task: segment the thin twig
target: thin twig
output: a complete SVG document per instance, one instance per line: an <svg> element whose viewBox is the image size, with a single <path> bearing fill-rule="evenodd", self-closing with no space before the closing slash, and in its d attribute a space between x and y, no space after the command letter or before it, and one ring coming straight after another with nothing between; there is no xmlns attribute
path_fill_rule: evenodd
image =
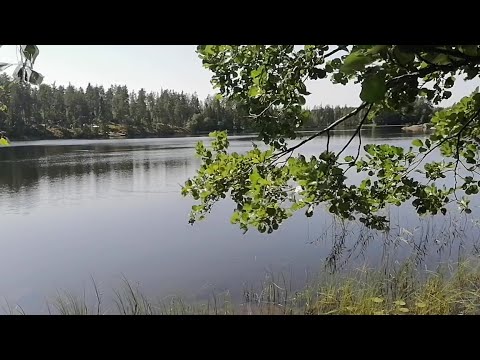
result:
<svg viewBox="0 0 480 360"><path fill-rule="evenodd" d="M342 153L343 153L353 140L360 131L373 105L374 104L370 104L364 116L360 122L351 138L349 140L342 149L337 155L338 159Z"/></svg>
<svg viewBox="0 0 480 360"><path fill-rule="evenodd" d="M323 54L323 58L326 58L332 55L341 50L345 50L346 51L345 47L341 46L338 46L337 48L328 53L324 55Z"/></svg>
<svg viewBox="0 0 480 360"><path fill-rule="evenodd" d="M454 172L455 190L457 190L457 173L458 165L460 158L460 143L461 131L457 134L456 153L456 160Z"/></svg>
<svg viewBox="0 0 480 360"><path fill-rule="evenodd" d="M326 149L327 153L329 152L330 136L330 130L328 130L327 133L327 142Z"/></svg>
<svg viewBox="0 0 480 360"><path fill-rule="evenodd" d="M358 145L357 152L356 156L354 160L344 172L343 174L344 174L351 168L355 165L358 160L358 159L360 155L362 142L361 131L358 131L359 144Z"/></svg>
<svg viewBox="0 0 480 360"><path fill-rule="evenodd" d="M459 131L458 133L449 136L444 138L440 141L437 144L424 154L424 156L416 163L414 167L409 170L405 175L407 175L416 168L418 167L418 166L426 157L429 154L440 146L447 141L452 139L460 135L471 122L479 115L480 111L480 109L479 108L474 114L462 127Z"/></svg>
<svg viewBox="0 0 480 360"><path fill-rule="evenodd" d="M248 117L255 119L261 116L274 104L276 100L273 101L263 110L258 114L254 114L250 113Z"/></svg>
<svg viewBox="0 0 480 360"><path fill-rule="evenodd" d="M469 62L467 61L463 62L456 62L451 64L445 65L437 65L437 64L426 67L414 72L400 75L391 79L386 83L387 87L391 87L391 85L405 78L422 78L428 75L437 71L443 71L445 72L458 70L459 67L464 65L471 64L476 64L480 63L480 58L476 58L476 59Z"/></svg>
<svg viewBox="0 0 480 360"><path fill-rule="evenodd" d="M308 138L302 141L298 144L271 156L271 158L277 158L282 156L290 152L292 152L306 143L327 132L328 132L349 118L355 115L368 105L368 103L363 103L354 110L348 114L337 120L322 130L312 135Z"/></svg>

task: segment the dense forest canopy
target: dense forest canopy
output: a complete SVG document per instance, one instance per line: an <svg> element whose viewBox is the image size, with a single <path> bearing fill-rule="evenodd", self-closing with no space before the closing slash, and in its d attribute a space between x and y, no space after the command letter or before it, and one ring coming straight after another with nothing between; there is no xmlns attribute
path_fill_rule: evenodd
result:
<svg viewBox="0 0 480 360"><path fill-rule="evenodd" d="M243 127L242 117L234 107L210 97L201 102L195 94L187 94L170 90L147 93L143 88L136 92L130 92L126 86L112 86L106 90L103 86L93 86L89 84L85 89L72 86L59 86L43 84L38 87L33 87L25 83L12 82L4 73L0 78L0 85L4 89L1 95L1 100L8 110L0 114L0 127L5 130L14 137L20 138L24 136L41 136L46 128L61 130L73 130L76 137L87 137L105 133L110 129L108 125L120 125L132 135L138 134L167 135L181 130L194 132L219 129L226 130Z"/></svg>
<svg viewBox="0 0 480 360"><path fill-rule="evenodd" d="M5 105L5 110L0 113L0 129L5 131L13 138L86 137L106 137L114 129L122 129L128 136L157 136L179 134L197 134L206 133L216 130L227 130L231 133L253 132L257 131L255 122L250 119L245 109L234 102L212 97L200 100L197 95L163 89L158 92L146 92L143 88L137 92L129 91L127 86L112 86L106 89L102 86L88 84L85 89L70 85L65 87L45 84L33 86L25 82L17 82L4 74L0 74L0 102ZM403 109L403 113L385 113L377 117L376 122L380 124L396 124L421 123L429 120L433 111L432 105L419 99L412 107ZM352 107L328 106L316 107L308 111L309 117L302 126L303 129L314 129L331 124L338 118L352 111ZM355 116L343 125L352 127L360 120Z"/></svg>
<svg viewBox="0 0 480 360"><path fill-rule="evenodd" d="M370 228L388 229L388 218L383 210L392 205L399 206L406 202L411 203L419 214L446 214L451 202L469 214L469 195L477 194L480 179L478 175L480 135L480 94L476 91L447 109L437 109L430 121L434 131L424 142L417 138L409 149L389 145L361 144L361 128L369 121L383 115L403 113L405 108L413 107L420 97L436 105L452 96L451 89L459 78L466 81L479 80L480 45L306 45L299 48L291 45L203 45L198 47L198 53L205 67L213 72L212 82L222 98L242 104L247 110L249 118L256 124L263 142L271 148L262 151L257 145L245 154L229 153L226 132L216 132L210 148L199 142L196 153L203 160L196 176L186 182L181 192L199 201L192 208L190 223L203 219L215 203L228 196L237 204L230 219L246 231L250 226L271 233L285 220L300 210L311 217L316 207L321 206L342 219L358 220ZM361 85L360 97L362 104L348 113L325 123L319 131L297 143L290 142L299 136L299 131L310 119L310 113L304 109L308 92L306 81L330 81L341 86L353 82ZM339 152L329 149L330 131L348 122L356 125L356 131ZM302 145L321 135L328 135L317 155L307 158L300 154ZM345 156L344 152L358 135L359 141L355 156ZM363 180L348 184L349 171L360 173ZM428 161L428 154L440 150L442 161ZM454 185L446 185L445 178L454 179Z"/></svg>

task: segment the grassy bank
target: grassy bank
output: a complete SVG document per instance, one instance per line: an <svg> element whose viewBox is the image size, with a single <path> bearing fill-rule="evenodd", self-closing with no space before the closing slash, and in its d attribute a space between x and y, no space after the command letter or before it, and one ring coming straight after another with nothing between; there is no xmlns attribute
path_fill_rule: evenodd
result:
<svg viewBox="0 0 480 360"><path fill-rule="evenodd" d="M324 281L302 292L304 314L360 314L364 315L399 314L419 314L423 315L432 314L480 314L480 268L476 260L471 260L455 265L451 264L442 266L435 271L419 270L407 262L394 272L384 272L362 269L347 275L338 275Z"/></svg>
<svg viewBox="0 0 480 360"><path fill-rule="evenodd" d="M80 296L70 292L60 292L48 301L48 312L52 314L73 315L121 314L126 315L158 315L213 314L224 315L275 314L296 315L351 314L355 315L454 314L480 314L480 264L475 258L458 264L443 265L434 271L420 270L410 263L405 263L390 271L382 271L364 268L338 274L321 273L302 291L292 291L290 283L282 274L276 278L270 274L258 289L244 289L243 301L237 303L233 302L228 292L212 294L208 300L196 303L189 303L179 297L156 299L148 298L141 289L124 278L122 287L113 291L108 299L92 278L92 285L95 301L89 303L86 299L85 292ZM24 309L7 305L3 310L8 314L25 314Z"/></svg>

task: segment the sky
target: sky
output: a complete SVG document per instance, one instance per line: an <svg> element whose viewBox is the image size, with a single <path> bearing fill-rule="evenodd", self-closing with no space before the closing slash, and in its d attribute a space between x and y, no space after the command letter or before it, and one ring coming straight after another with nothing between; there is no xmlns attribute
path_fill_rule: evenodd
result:
<svg viewBox="0 0 480 360"><path fill-rule="evenodd" d="M85 88L90 83L94 85L102 85L107 88L112 84L125 85L131 90L136 91L143 88L147 91L159 91L163 89L170 89L180 92L192 93L196 92L200 99L204 99L207 95L215 93L210 82L211 72L203 68L201 61L195 52L196 45L39 45L40 53L35 63L35 70L44 75L44 83L51 84L80 86ZM358 85L351 84L344 86L339 84L335 85L326 79L307 83L307 88L312 94L307 97L307 106L312 107L316 105L344 105L355 106L361 103L359 97L360 89ZM465 82L459 79L452 90L453 96L440 105L447 106L469 94L480 84L480 80ZM0 50L0 62L17 63L17 51L15 45L4 45ZM12 65L6 72L10 75L14 68Z"/></svg>

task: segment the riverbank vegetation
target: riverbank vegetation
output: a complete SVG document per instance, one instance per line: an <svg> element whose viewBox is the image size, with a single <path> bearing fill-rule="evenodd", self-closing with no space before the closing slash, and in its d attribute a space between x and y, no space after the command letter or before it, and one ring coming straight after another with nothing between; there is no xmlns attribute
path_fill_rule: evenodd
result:
<svg viewBox="0 0 480 360"><path fill-rule="evenodd" d="M331 273L327 271L321 272L302 289L298 290L292 288L291 282L285 274L267 274L260 286L245 286L242 301L235 302L227 291L213 291L208 298L200 301L190 301L178 296L172 296L159 299L146 296L141 287L124 278L122 286L107 293L92 279L91 293L93 294L92 301L87 300L85 289L81 295L67 291L61 291L47 300L46 306L48 314L75 315L100 315L109 314L132 315L331 315L335 314L368 315L419 315L480 314L480 265L477 258L470 258L457 263L440 264L436 269L428 270L415 266L413 261L406 261L389 270L363 267L348 271ZM26 309L7 303L3 307L5 314L27 314Z"/></svg>

